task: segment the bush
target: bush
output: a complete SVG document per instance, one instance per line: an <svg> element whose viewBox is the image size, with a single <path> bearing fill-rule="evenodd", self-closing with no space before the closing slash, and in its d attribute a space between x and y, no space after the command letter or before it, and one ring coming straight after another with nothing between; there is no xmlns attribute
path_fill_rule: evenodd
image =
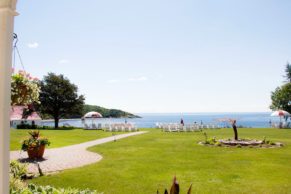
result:
<svg viewBox="0 0 291 194"><path fill-rule="evenodd" d="M21 191L26 188L26 186L23 181L14 177L10 175L9 183L10 193L15 193L11 191Z"/></svg>
<svg viewBox="0 0 291 194"><path fill-rule="evenodd" d="M219 143L216 139L216 137L214 137L210 139L209 140L206 132L203 133L203 134L205 138L205 140L204 144L213 145L218 145Z"/></svg>
<svg viewBox="0 0 291 194"><path fill-rule="evenodd" d="M11 161L10 164L9 179L10 177L10 190L21 190L26 187L22 180L26 175L27 171L27 165L22 164L17 161Z"/></svg>
<svg viewBox="0 0 291 194"><path fill-rule="evenodd" d="M10 175L14 178L18 179L22 179L27 173L27 166L26 164L22 164L17 161L13 160L15 161L11 161L10 164Z"/></svg>
<svg viewBox="0 0 291 194"><path fill-rule="evenodd" d="M89 189L83 190L69 188L67 189L57 189L53 187L49 186L38 186L34 184L29 184L27 187L23 188L20 190L15 190L11 189L10 192L10 194L97 194L97 192L95 191L87 190Z"/></svg>
<svg viewBox="0 0 291 194"><path fill-rule="evenodd" d="M43 127L38 127L38 129L53 130L72 130L76 128L72 126L60 126L60 127L56 129L55 127L49 126L41 126Z"/></svg>
<svg viewBox="0 0 291 194"><path fill-rule="evenodd" d="M57 189L53 187L49 186L39 186L32 184L26 185L23 181L24 177L26 177L27 171L27 165L22 164L17 161L11 161L10 164L10 194L97 194L97 192L86 189L87 190L71 189L73 188L63 189Z"/></svg>
<svg viewBox="0 0 291 194"><path fill-rule="evenodd" d="M17 129L36 129L39 127L37 125L33 125L32 123L32 125L23 123L16 126Z"/></svg>

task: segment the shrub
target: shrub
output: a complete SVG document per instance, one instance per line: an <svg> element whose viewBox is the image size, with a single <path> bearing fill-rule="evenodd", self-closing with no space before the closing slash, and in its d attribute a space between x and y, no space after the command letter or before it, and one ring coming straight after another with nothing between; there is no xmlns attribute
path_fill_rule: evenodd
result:
<svg viewBox="0 0 291 194"><path fill-rule="evenodd" d="M11 161L10 164L10 187L9 185L10 190L10 194L99 194L95 191L92 191L87 189L83 190L75 189L71 188L65 189L57 189L53 187L49 186L39 186L32 184L26 185L24 181L23 183L23 178L26 177L27 169L27 165L22 164L17 161Z"/></svg>
<svg viewBox="0 0 291 194"><path fill-rule="evenodd" d="M23 187L20 189L14 189L10 187L10 194L99 194L95 191L94 191L87 189L83 190L70 188L64 189L63 188L59 189L55 188L51 186L38 186L34 184L30 184L27 186Z"/></svg>
<svg viewBox="0 0 291 194"><path fill-rule="evenodd" d="M69 188L67 189L57 189L53 187L49 186L38 186L33 184L29 184L27 188L26 187L25 192L23 191L22 190L19 194L25 193L30 194L40 193L41 194L97 194L97 192L95 191L87 190L89 189L83 190ZM17 192L14 194L18 194Z"/></svg>
<svg viewBox="0 0 291 194"><path fill-rule="evenodd" d="M22 181L22 179L26 176L27 170L27 165L22 164L17 161L11 161L10 164L9 179L10 177L10 189L11 191L16 190L23 190L21 189L25 188L25 184Z"/></svg>
<svg viewBox="0 0 291 194"><path fill-rule="evenodd" d="M208 139L207 133L205 131L203 134L205 138L204 144L215 145L218 143L219 143L216 139L216 137L211 138L213 139Z"/></svg>
<svg viewBox="0 0 291 194"><path fill-rule="evenodd" d="M38 127L38 129L54 130L72 130L76 128L72 126L60 126L60 127L56 129L55 127L49 126L41 126L43 127Z"/></svg>
<svg viewBox="0 0 291 194"><path fill-rule="evenodd" d="M17 161L14 160L10 162L10 172L11 176L17 179L22 179L27 173L27 166L26 164L22 164Z"/></svg>
<svg viewBox="0 0 291 194"><path fill-rule="evenodd" d="M14 177L10 174L9 185L10 193L15 193L15 191L21 191L25 189L26 187L26 186L23 181Z"/></svg>
<svg viewBox="0 0 291 194"><path fill-rule="evenodd" d="M222 146L222 144L221 143L217 141L214 145L217 146Z"/></svg>
<svg viewBox="0 0 291 194"><path fill-rule="evenodd" d="M18 129L36 129L39 127L36 125L32 125L23 123L18 125L15 127Z"/></svg>

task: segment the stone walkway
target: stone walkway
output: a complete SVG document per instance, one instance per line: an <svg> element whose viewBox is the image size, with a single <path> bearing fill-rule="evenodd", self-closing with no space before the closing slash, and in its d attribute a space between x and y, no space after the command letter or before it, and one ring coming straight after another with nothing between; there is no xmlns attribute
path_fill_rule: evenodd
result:
<svg viewBox="0 0 291 194"><path fill-rule="evenodd" d="M75 168L94 163L100 161L102 158L102 156L96 153L91 152L87 151L87 148L97 145L105 143L124 138L145 133L147 131L143 131L139 132L135 132L118 135L113 136L83 143L59 148L46 149L44 155L44 160L38 161L41 168L44 173L53 173L58 171L62 171L62 170ZM28 171L32 173L37 173L38 171L37 165L31 161L26 160L28 157L26 152L16 151L10 151L10 160L18 160L22 162L28 162Z"/></svg>

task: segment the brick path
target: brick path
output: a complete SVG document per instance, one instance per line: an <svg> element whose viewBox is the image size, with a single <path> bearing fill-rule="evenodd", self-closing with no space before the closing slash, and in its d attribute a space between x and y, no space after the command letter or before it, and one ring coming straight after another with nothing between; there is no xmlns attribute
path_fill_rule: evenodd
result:
<svg viewBox="0 0 291 194"><path fill-rule="evenodd" d="M44 160L40 161L39 162L41 168L44 173L52 173L63 170L68 169L75 168L94 163L100 161L102 158L102 156L96 153L91 152L87 151L87 148L97 145L109 142L114 141L114 138L119 139L125 138L130 136L139 135L147 132L145 130L140 132L136 132L123 134L100 139L70 146L62 147L60 148L46 149L44 155ZM18 160L22 162L28 162L28 171L32 173L38 173L37 165L31 161L26 160L28 157L26 152L16 151L10 151L10 160Z"/></svg>

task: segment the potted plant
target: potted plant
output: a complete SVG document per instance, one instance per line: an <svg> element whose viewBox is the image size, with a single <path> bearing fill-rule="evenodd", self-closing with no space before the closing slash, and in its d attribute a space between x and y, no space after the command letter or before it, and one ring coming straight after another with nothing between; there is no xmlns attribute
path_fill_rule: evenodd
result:
<svg viewBox="0 0 291 194"><path fill-rule="evenodd" d="M25 106L30 105L35 103L39 103L39 96L40 88L38 79L36 78L31 77L30 74L29 74L24 71L20 71L17 73L12 75L11 82L11 104L12 106L19 105Z"/></svg>
<svg viewBox="0 0 291 194"><path fill-rule="evenodd" d="M41 159L43 156L45 149L45 147L50 145L50 143L48 139L43 137L40 137L40 132L38 131L30 131L29 133L30 137L22 142L22 149L23 151L27 151L29 159Z"/></svg>

